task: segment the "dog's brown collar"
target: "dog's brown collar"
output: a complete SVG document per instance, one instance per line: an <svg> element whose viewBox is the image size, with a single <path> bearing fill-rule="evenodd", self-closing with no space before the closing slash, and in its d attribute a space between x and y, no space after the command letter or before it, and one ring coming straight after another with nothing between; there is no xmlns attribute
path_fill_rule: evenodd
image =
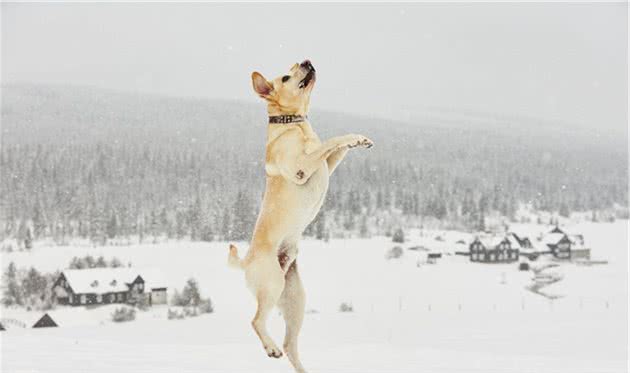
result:
<svg viewBox="0 0 630 373"><path fill-rule="evenodd" d="M277 116L270 116L269 119L269 123L272 124L288 124L293 123L304 122L307 118L307 116L297 115L279 115Z"/></svg>

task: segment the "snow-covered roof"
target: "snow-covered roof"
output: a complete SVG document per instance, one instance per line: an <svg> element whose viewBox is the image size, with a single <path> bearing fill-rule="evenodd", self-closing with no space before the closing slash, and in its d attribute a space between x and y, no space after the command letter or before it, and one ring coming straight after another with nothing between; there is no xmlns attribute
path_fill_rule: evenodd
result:
<svg viewBox="0 0 630 373"><path fill-rule="evenodd" d="M584 238L582 235L578 234L579 235L572 235L568 236L569 239L576 248L583 248L584 246Z"/></svg>
<svg viewBox="0 0 630 373"><path fill-rule="evenodd" d="M563 233L548 233L543 237L542 242L547 245L555 245L559 243L566 235Z"/></svg>
<svg viewBox="0 0 630 373"><path fill-rule="evenodd" d="M507 236L507 240L509 241L512 248L521 248L520 242L517 239L514 235L515 234L508 234Z"/></svg>
<svg viewBox="0 0 630 373"><path fill-rule="evenodd" d="M488 249L492 249L496 247L503 242L506 238L505 236L499 236L495 235L493 236L481 236L477 237L482 244Z"/></svg>
<svg viewBox="0 0 630 373"><path fill-rule="evenodd" d="M79 294L83 293L100 294L115 292L124 292L128 291L128 284L132 283L140 275L145 283L145 288L149 289L166 287L160 272L156 270L150 269L122 268L93 268L91 269L79 269L65 270L63 273L70 286L74 292Z"/></svg>

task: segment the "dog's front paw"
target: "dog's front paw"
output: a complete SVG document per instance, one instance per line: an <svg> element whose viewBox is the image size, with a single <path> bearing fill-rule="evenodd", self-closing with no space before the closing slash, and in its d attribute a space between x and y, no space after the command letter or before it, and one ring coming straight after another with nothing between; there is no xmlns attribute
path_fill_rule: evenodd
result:
<svg viewBox="0 0 630 373"><path fill-rule="evenodd" d="M375 144L370 139L364 136L358 135L356 139L355 139L347 146L350 148L361 147L370 148Z"/></svg>
<svg viewBox="0 0 630 373"><path fill-rule="evenodd" d="M274 345L275 346L266 346L264 347L266 352L269 357L278 358L282 357L283 353L282 352L278 347Z"/></svg>

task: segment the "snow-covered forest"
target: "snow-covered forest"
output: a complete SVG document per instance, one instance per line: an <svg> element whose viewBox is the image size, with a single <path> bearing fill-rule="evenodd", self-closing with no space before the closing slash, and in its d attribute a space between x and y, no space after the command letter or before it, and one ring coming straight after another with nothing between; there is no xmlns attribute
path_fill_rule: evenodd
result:
<svg viewBox="0 0 630 373"><path fill-rule="evenodd" d="M245 240L251 234L264 184L264 152L266 116L263 106L233 101L187 99L122 93L102 89L51 86L13 85L3 87L0 198L0 236L27 243L44 237L63 245L73 238L84 238L100 245L112 240L151 242L163 238L199 240ZM359 131L370 136L377 145L370 153L352 153L335 174L323 210L305 234L319 238L338 237L368 237L375 234L391 234L397 227L416 227L430 223L467 230L485 229L487 215L498 216L508 222L519 219L514 215L521 204L567 216L574 211L592 211L593 219L628 218L627 202L627 151L623 140L602 132L596 136L580 130L566 131L556 123L530 119L468 113L465 119L457 119L456 112L404 121L313 111L310 119L322 138Z"/></svg>

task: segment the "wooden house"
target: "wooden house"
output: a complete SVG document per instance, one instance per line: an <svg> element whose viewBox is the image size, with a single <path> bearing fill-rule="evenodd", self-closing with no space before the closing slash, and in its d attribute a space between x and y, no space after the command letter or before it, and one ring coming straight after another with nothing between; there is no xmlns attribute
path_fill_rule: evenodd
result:
<svg viewBox="0 0 630 373"><path fill-rule="evenodd" d="M556 228L543 237L542 241L544 245L555 258L562 259L571 259L571 249L573 243L567 234L563 232L556 227Z"/></svg>
<svg viewBox="0 0 630 373"><path fill-rule="evenodd" d="M159 272L147 270L136 270L129 268L94 268L92 269L68 270L61 273L59 277L53 284L53 291L59 304L74 306L119 303L133 303L145 300L150 304L165 304L167 300L167 288L162 282Z"/></svg>
<svg viewBox="0 0 630 373"><path fill-rule="evenodd" d="M508 236L501 236L483 237L478 236L469 244L469 253L470 261L474 262L491 263L508 263L517 261L519 257L519 252L518 247L512 247L512 242Z"/></svg>

